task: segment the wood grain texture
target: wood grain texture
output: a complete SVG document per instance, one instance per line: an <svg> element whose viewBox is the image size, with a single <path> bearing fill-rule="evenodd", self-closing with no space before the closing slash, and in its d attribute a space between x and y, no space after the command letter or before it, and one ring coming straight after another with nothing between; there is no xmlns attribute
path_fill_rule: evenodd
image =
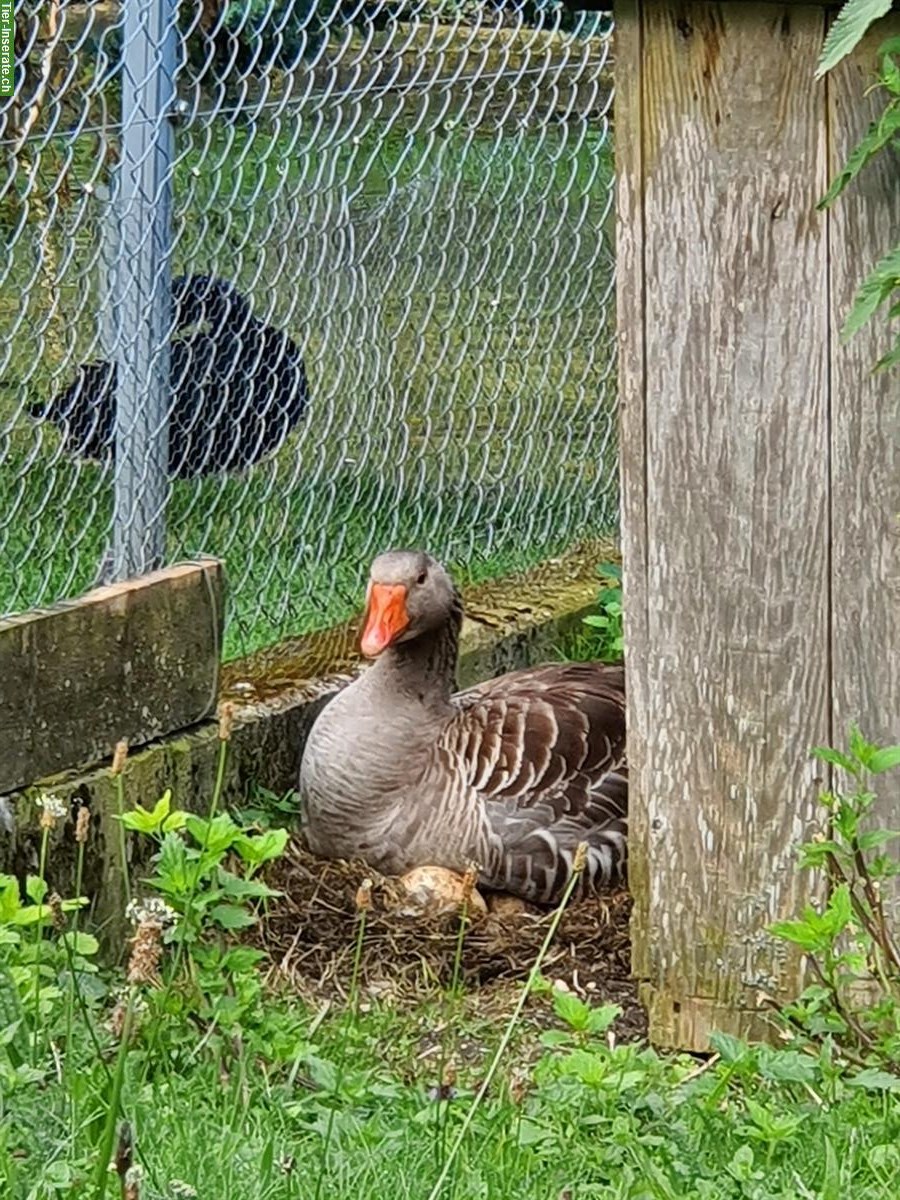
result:
<svg viewBox="0 0 900 1200"><path fill-rule="evenodd" d="M131 581L98 588L76 600L0 622L0 793L12 791L59 771L85 766L110 756L118 740L141 745L199 722L216 708L223 621L223 574L220 562L208 558L201 563L178 566Z"/></svg>
<svg viewBox="0 0 900 1200"><path fill-rule="evenodd" d="M619 369L620 463L622 494L623 591L628 600L625 610L625 642L629 649L626 666L628 703L629 793L646 794L646 751L651 702L646 690L648 641L647 616L644 330L644 247L641 133L641 24L638 0L625 0L616 10L614 57L629 66L618 72L615 99L616 212L617 346ZM629 804L629 881L635 904L632 921L637 928L646 927L649 920L649 833L644 805ZM633 942L634 972L640 977L648 976L648 940L639 936Z"/></svg>
<svg viewBox="0 0 900 1200"><path fill-rule="evenodd" d="M640 137L640 160L632 149L617 164L626 205L619 232L620 259L640 196L643 270L633 249L620 270L620 320L643 324L643 364L622 356L629 678L632 778L635 967L657 1017L654 1038L701 1050L711 1011L722 1028L746 1032L761 992L789 995L799 980L799 961L764 931L771 919L793 915L807 894L795 868L794 846L810 830L816 807L816 769L807 752L828 737L830 669L828 625L828 311L825 219L814 211L826 182L825 91L812 80L824 30L823 10L790 6L654 2L619 15L618 78L631 80L616 112L617 146Z"/></svg>
<svg viewBox="0 0 900 1200"><path fill-rule="evenodd" d="M856 290L876 260L896 245L900 231L900 154L888 150L874 159L830 211L830 285L832 308L832 490L833 692L835 740L844 744L850 722L856 721L870 741L900 743L900 370L872 375L870 367L886 352L897 327L890 328L884 310L845 345L837 337ZM884 104L882 92L865 95L875 73L878 48L887 37L900 35L900 15L892 14L873 28L855 53L829 76L830 175L835 175ZM880 778L876 824L900 829L900 769ZM900 910L900 888L894 888L895 911Z"/></svg>

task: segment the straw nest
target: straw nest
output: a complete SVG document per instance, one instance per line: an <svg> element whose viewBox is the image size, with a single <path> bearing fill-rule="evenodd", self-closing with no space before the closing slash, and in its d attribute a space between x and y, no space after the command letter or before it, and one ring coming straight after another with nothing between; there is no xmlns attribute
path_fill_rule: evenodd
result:
<svg viewBox="0 0 900 1200"><path fill-rule="evenodd" d="M460 932L459 914L410 914L409 894L399 881L382 877L361 862L325 861L313 857L297 837L273 866L266 880L283 894L270 904L269 913L252 936L271 959L272 973L308 1000L346 999L351 979L362 902L365 906L365 928L359 972L360 987L371 996L397 1003L421 1001L451 984ZM624 1010L617 1027L639 1037L646 1027L630 975L629 917L632 903L625 891L569 904L543 962L542 974L560 987L570 989L596 1002L617 1002ZM480 904L467 922L461 948L460 979L469 989L493 989L527 978L547 934L554 913L528 906L509 905L508 898L487 896L487 912ZM371 889L359 894L366 880L371 880Z"/></svg>

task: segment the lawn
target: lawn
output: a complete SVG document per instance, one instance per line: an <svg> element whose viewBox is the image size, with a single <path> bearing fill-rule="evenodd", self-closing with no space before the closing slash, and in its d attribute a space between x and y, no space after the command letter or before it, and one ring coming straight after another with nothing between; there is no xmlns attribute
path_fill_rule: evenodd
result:
<svg viewBox="0 0 900 1200"><path fill-rule="evenodd" d="M856 910L838 887L823 912L786 924L782 934L822 956L822 983L772 1017L775 1046L713 1034L711 1055L693 1056L653 1050L627 972L627 906L611 897L585 901L509 926L451 917L444 925L393 914L359 866L331 864L332 880L290 837L295 798L254 794L243 812L221 813L214 793L207 819L179 812L171 796L131 798L121 766L122 838L143 842L145 854L123 927L132 926L119 963L98 963L98 945L74 900L58 897L53 847L74 838L77 862L92 851L91 815L42 796L39 865L21 896L17 880L0 876L0 1195L11 1200L224 1198L242 1200L520 1197L537 1200L894 1200L900 1162L900 961L886 940L881 952L866 900L897 867L871 833L860 850L857 831L873 796L869 779L900 763L900 748L872 748L856 735L843 761L859 771L856 792L822 798L836 815L835 842L811 841L808 861L831 855L855 889ZM886 991L872 1008L852 1001L849 985L873 961ZM612 584L601 593L599 609L615 618ZM225 765L229 733L225 718L219 750Z"/></svg>
<svg viewBox="0 0 900 1200"><path fill-rule="evenodd" d="M421 543L447 559L465 583L528 568L583 537L604 535L617 527L612 271L608 229L612 171L609 132L601 121L541 125L510 109L500 124L422 110L420 96L358 109L352 124L338 103L309 102L301 112L246 125L202 118L179 129L175 176L174 269L224 273L248 295L257 314L286 329L303 347L313 395L308 417L280 453L245 475L173 484L165 513L170 561L205 552L223 557L231 577L226 658L345 619L353 609L369 557L392 542ZM53 205L46 219L16 228L7 270L21 283L0 297L0 324L6 356L0 377L0 612L13 612L75 594L94 583L113 521L111 478L94 465L64 460L54 431L31 424L24 405L68 383L75 364L95 355L99 310L100 211L95 193L83 190L98 174L96 138L75 139L64 191L54 184L68 149L60 139L45 146L37 176Z"/></svg>

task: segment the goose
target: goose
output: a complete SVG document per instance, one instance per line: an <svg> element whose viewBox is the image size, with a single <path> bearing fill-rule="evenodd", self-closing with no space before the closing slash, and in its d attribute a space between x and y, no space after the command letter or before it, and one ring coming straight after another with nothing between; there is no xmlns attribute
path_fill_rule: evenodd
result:
<svg viewBox="0 0 900 1200"><path fill-rule="evenodd" d="M476 864L479 886L540 904L557 901L572 876L578 843L588 845L578 892L595 892L624 882L626 870L627 772L625 748L625 685L622 665L557 663L518 670L458 692L456 674L463 605L451 576L433 556L418 550L391 550L376 557L369 574L361 652L374 662L330 699L313 722L302 756L299 787L304 835L310 851L321 858L360 859L385 876L398 876L428 866L460 873Z"/></svg>
<svg viewBox="0 0 900 1200"><path fill-rule="evenodd" d="M310 394L305 366L298 347L288 335L255 318L245 298L228 282L215 276L191 275L176 277L172 283L174 337L170 353L171 406L168 437L168 477L182 479L228 471L242 471L279 449L306 411ZM81 364L73 382L48 402L34 402L28 409L33 419L50 421L62 432L63 448L69 456L106 463L114 454L117 364L101 360Z"/></svg>

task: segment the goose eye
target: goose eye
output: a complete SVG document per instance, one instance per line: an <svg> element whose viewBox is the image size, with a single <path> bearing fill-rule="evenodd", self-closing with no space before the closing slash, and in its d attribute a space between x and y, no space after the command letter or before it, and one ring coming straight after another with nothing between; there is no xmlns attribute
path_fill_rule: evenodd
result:
<svg viewBox="0 0 900 1200"><path fill-rule="evenodd" d="M425 583L427 576L427 571L423 571L417 577L416 582L419 586Z"/></svg>

